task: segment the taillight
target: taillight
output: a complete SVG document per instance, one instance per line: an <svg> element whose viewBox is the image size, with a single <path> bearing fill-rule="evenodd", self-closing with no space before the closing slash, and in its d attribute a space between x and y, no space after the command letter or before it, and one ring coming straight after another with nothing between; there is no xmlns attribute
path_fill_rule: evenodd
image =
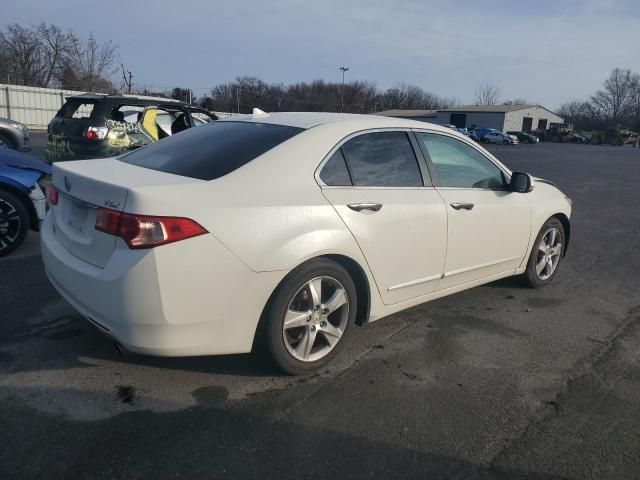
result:
<svg viewBox="0 0 640 480"><path fill-rule="evenodd" d="M50 183L49 186L49 203L52 205L56 205L58 204L59 196L58 190L56 189L54 185Z"/></svg>
<svg viewBox="0 0 640 480"><path fill-rule="evenodd" d="M90 140L100 140L106 138L108 131L108 127L97 127L89 126L86 133L86 138Z"/></svg>
<svg viewBox="0 0 640 480"><path fill-rule="evenodd" d="M163 217L131 214L104 208L99 208L97 214L95 228L100 231L122 238L131 249L151 248L208 233L206 229L191 219L179 217Z"/></svg>

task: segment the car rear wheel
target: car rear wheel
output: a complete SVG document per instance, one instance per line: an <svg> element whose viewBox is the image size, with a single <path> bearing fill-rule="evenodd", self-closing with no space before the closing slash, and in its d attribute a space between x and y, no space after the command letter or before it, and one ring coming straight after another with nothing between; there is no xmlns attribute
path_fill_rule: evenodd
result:
<svg viewBox="0 0 640 480"><path fill-rule="evenodd" d="M313 373L331 361L343 346L345 337L355 321L357 306L356 288L353 281L346 270L337 263L327 259L317 259L306 263L289 274L277 290L268 313L268 343L270 352L277 365L287 373L295 375Z"/></svg>
<svg viewBox="0 0 640 480"><path fill-rule="evenodd" d="M22 202L14 195L6 191L0 190L0 257L8 254L19 246L24 240L27 234L29 227L29 218L27 210Z"/></svg>
<svg viewBox="0 0 640 480"><path fill-rule="evenodd" d="M551 282L556 275L565 250L565 235L563 225L557 218L553 217L546 222L540 231L533 246L524 276L524 278L529 285L534 288L540 288Z"/></svg>
<svg viewBox="0 0 640 480"><path fill-rule="evenodd" d="M0 132L0 148L3 148L16 149L17 147L13 139L8 135L6 133Z"/></svg>

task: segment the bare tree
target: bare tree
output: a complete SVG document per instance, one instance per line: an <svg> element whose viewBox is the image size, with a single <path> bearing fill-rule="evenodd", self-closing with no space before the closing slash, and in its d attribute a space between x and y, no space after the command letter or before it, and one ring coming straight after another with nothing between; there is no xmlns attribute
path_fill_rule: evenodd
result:
<svg viewBox="0 0 640 480"><path fill-rule="evenodd" d="M42 45L35 31L17 24L9 24L4 32L0 32L0 50L7 63L7 67L5 67L13 82L25 85L37 86L41 86L46 68L46 64L44 60Z"/></svg>
<svg viewBox="0 0 640 480"><path fill-rule="evenodd" d="M26 27L16 24L11 24L6 27L6 31L0 33L0 58L2 58L2 76L8 75L12 82L30 86L47 87L57 80L62 70L64 63L77 39L71 31L65 32L56 26L42 23L36 27Z"/></svg>
<svg viewBox="0 0 640 480"><path fill-rule="evenodd" d="M479 86L475 91L475 98L476 104L481 105L494 105L498 103L500 95L500 91L498 87L491 84L487 83Z"/></svg>
<svg viewBox="0 0 640 480"><path fill-rule="evenodd" d="M65 77L63 83L73 83L76 85L64 85L66 86L88 91L106 90L110 91L113 90L113 85L109 79L117 70L115 63L115 53L118 47L110 40L101 44L96 40L93 34L91 34L85 43L79 40L75 42L65 66Z"/></svg>
<svg viewBox="0 0 640 480"><path fill-rule="evenodd" d="M633 92L634 78L630 70L615 68L605 82L603 90L599 90L591 99L592 103L599 112L601 116L607 119L614 125L620 123L627 113L631 106Z"/></svg>
<svg viewBox="0 0 640 480"><path fill-rule="evenodd" d="M45 74L41 86L46 87L50 86L51 82L55 80L59 77L63 67L64 62L78 41L77 37L70 31L65 32L55 25L48 25L43 22L37 28L37 34L40 40L43 51L43 60L46 65Z"/></svg>

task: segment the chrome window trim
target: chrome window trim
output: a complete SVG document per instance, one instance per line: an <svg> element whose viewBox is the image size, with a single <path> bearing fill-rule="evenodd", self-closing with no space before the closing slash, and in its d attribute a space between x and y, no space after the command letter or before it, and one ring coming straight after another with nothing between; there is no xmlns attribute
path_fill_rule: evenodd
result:
<svg viewBox="0 0 640 480"><path fill-rule="evenodd" d="M434 189L435 187L432 183L429 185L406 187L380 186L357 186L353 185L335 186L331 186L324 183L320 177L321 170L335 152L339 149L348 141L355 137L371 133L384 132L404 132L410 135L414 129L407 127L383 127L381 128L376 128L359 130L344 137L328 152L315 169L314 177L321 189L334 189L338 188L364 190L374 189L387 190L396 190L400 189L407 190L423 190L426 188ZM427 167L421 164L421 160L422 152L416 152L409 135L407 139L414 153L423 184L425 180L425 174L422 169Z"/></svg>

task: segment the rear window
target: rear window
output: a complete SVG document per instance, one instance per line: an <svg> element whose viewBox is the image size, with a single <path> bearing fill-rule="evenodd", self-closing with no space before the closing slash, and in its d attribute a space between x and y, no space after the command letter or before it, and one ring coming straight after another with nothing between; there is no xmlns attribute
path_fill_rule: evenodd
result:
<svg viewBox="0 0 640 480"><path fill-rule="evenodd" d="M225 122L212 122L199 128L189 129L176 135L127 154L119 158L123 162L141 167L178 175L206 180L211 180L219 178L246 164L266 152L303 131L303 129L294 127L248 122Z"/></svg>
<svg viewBox="0 0 640 480"><path fill-rule="evenodd" d="M92 118L97 102L72 100L73 101L67 101L60 110L57 115L59 117L71 119L71 118L78 119L86 118L87 119Z"/></svg>

